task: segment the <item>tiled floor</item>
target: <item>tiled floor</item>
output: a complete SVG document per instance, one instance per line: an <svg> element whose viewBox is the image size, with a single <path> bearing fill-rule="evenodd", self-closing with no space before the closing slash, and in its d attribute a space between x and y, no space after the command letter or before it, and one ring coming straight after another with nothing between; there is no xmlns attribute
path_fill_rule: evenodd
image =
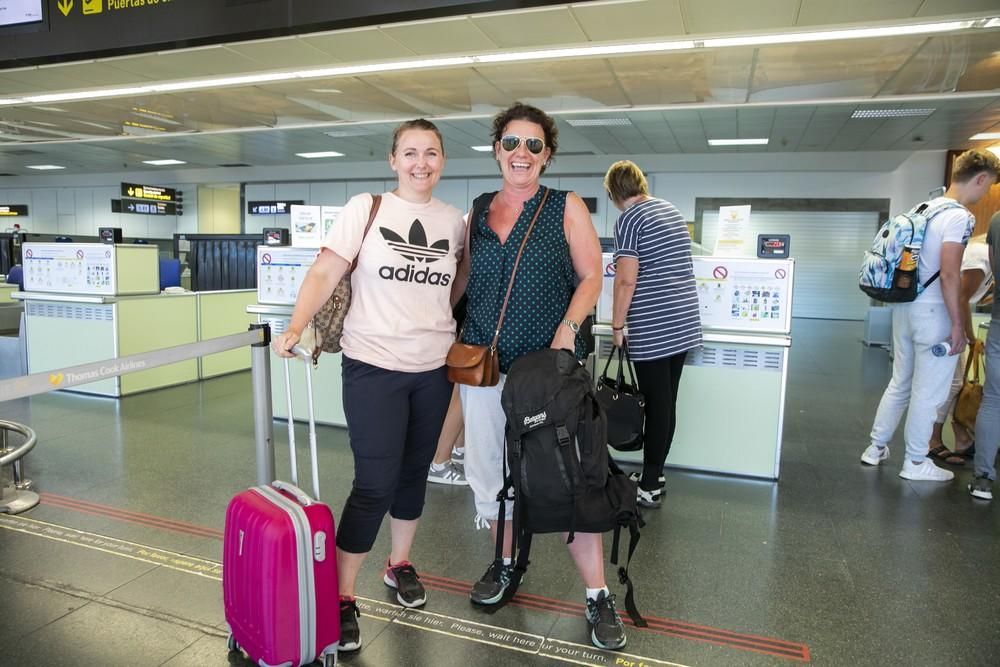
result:
<svg viewBox="0 0 1000 667"><path fill-rule="evenodd" d="M431 592L426 614L400 616L377 571L388 544L382 536L361 578L363 650L342 660L351 665L459 665L588 664L777 665L808 661L823 665L996 665L1000 651L1000 515L996 506L971 501L964 489L969 469L951 484L908 483L897 476L898 459L876 469L858 463L877 403L890 371L886 353L861 346L861 323L804 321L794 323L781 483L775 484L669 471L666 507L647 514L648 524L632 567L640 606L653 622L649 630L631 630L626 655L618 659L589 649L586 627L577 610L583 594L565 551L553 538L539 538L523 592L532 595L491 615L471 606L463 591L487 566L492 553L483 533L474 533L472 499L467 489L432 486L413 557ZM0 417L26 422L38 431L40 444L28 459L28 471L43 495L43 505L15 519L0 517L0 665L241 665L242 658L227 654L218 570L224 509L231 495L254 481L253 441L248 373L112 401L63 393L0 404ZM329 502L339 511L349 487L352 463L343 430L320 428L322 484ZM280 455L285 435L274 429Z"/></svg>

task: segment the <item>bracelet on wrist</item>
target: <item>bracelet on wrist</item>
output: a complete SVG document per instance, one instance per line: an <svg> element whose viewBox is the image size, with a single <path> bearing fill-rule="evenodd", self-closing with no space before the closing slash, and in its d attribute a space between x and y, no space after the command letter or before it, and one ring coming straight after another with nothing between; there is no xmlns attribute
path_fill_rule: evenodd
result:
<svg viewBox="0 0 1000 667"><path fill-rule="evenodd" d="M625 326L616 327L612 325L612 327L611 327L613 331L620 331L624 330Z"/></svg>

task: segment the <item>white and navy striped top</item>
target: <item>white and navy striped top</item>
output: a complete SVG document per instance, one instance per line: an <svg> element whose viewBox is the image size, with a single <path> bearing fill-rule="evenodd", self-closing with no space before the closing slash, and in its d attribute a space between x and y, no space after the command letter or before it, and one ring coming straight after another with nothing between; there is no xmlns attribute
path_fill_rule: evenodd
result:
<svg viewBox="0 0 1000 667"><path fill-rule="evenodd" d="M683 216L671 203L655 198L650 198L631 206L622 213L615 226L615 257L633 257L639 260L637 283L627 317L628 345L631 358L636 361L649 361L674 355L701 346L702 339L698 300L691 256L690 236Z"/></svg>

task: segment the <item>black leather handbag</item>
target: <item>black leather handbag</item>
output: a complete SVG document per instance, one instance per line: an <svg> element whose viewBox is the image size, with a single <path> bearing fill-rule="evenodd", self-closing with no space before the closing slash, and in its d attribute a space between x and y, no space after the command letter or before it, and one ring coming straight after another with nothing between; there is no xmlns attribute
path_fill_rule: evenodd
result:
<svg viewBox="0 0 1000 667"><path fill-rule="evenodd" d="M638 387L634 368L628 355L627 346L614 347L597 382L596 399L607 415L607 424L608 444L613 448L620 451L636 451L642 449L645 411L645 400ZM619 360L617 375L613 378L608 375L610 364L617 354ZM627 367L629 379L625 377Z"/></svg>

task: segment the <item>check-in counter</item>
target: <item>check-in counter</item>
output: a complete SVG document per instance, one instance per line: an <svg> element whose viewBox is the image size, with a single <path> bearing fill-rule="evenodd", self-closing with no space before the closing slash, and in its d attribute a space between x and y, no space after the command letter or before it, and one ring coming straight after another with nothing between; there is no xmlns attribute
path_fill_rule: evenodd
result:
<svg viewBox="0 0 1000 667"><path fill-rule="evenodd" d="M82 364L123 357L245 331L255 319L248 315L245 308L256 300L255 289L197 293L190 292L160 293L157 248L146 245L73 244L24 243L25 292L15 292L12 297L24 304L28 373L55 371ZM249 349L230 351L112 378L99 378L72 391L115 397L178 384L250 368ZM53 373L52 382L59 383L59 377Z"/></svg>
<svg viewBox="0 0 1000 667"><path fill-rule="evenodd" d="M789 353L794 265L793 260L779 260L693 256L693 261L703 332L703 347L688 352L678 392L676 430L666 465L670 467L767 479L778 479L779 473ZM605 257L605 285L597 308L599 324L593 326L595 341L595 369L599 375L613 347L610 322L614 271L610 257ZM611 452L616 460L642 463L642 452ZM614 362L608 374L618 372Z"/></svg>
<svg viewBox="0 0 1000 667"><path fill-rule="evenodd" d="M319 361L313 372L313 384L315 419L316 423L338 426L347 426L343 406L341 364L342 354L324 354L319 357ZM270 325L272 336L276 336L284 332L290 321L293 305L276 305L254 304L246 310L256 316L259 323ZM289 378L292 391L292 415L294 419L304 421L308 418L308 406L306 398L305 373L302 360L290 360ZM273 417L287 419L288 415L287 397L284 379L284 360L271 353L272 401Z"/></svg>
<svg viewBox="0 0 1000 667"><path fill-rule="evenodd" d="M282 246L260 246L257 250L257 304L250 306L246 311L257 317L257 322L270 324L272 336L281 335L287 328L300 287L318 252L318 248ZM343 408L341 366L342 355L323 353L313 373L314 411L316 423L338 426L347 426ZM306 400L305 373L301 361L292 360L290 364L290 381L292 397L292 418L303 421L308 418L308 405ZM287 419L289 413L284 377L284 361L271 354L272 410L275 417Z"/></svg>
<svg viewBox="0 0 1000 667"><path fill-rule="evenodd" d="M689 352L681 378L677 403L677 425L666 466L702 471L777 480L779 473L790 336L755 336L704 332L703 347ZM609 325L595 325L593 329L597 351L596 366L598 373L602 370L611 348L611 329ZM642 464L642 452L620 452L611 450L615 460Z"/></svg>
<svg viewBox="0 0 1000 667"><path fill-rule="evenodd" d="M18 292L14 295L25 302L25 324L28 370L31 374L52 371L82 364L123 357L168 347L193 343L198 340L197 299L195 293L116 296ZM112 378L101 379L76 387L73 391L115 397L198 380L198 360L194 359ZM53 374L52 382L57 385L62 379Z"/></svg>
<svg viewBox="0 0 1000 667"><path fill-rule="evenodd" d="M256 303L257 294L255 289L197 292L198 333L199 341L247 331L250 324L256 322L257 318L246 311L249 305ZM250 368L250 348L242 348L210 355L200 358L199 378L204 379L248 369Z"/></svg>
<svg viewBox="0 0 1000 667"><path fill-rule="evenodd" d="M23 307L20 301L14 299L12 295L19 289L17 285L13 284L0 283L0 332L16 332L19 327L21 313L23 312Z"/></svg>

